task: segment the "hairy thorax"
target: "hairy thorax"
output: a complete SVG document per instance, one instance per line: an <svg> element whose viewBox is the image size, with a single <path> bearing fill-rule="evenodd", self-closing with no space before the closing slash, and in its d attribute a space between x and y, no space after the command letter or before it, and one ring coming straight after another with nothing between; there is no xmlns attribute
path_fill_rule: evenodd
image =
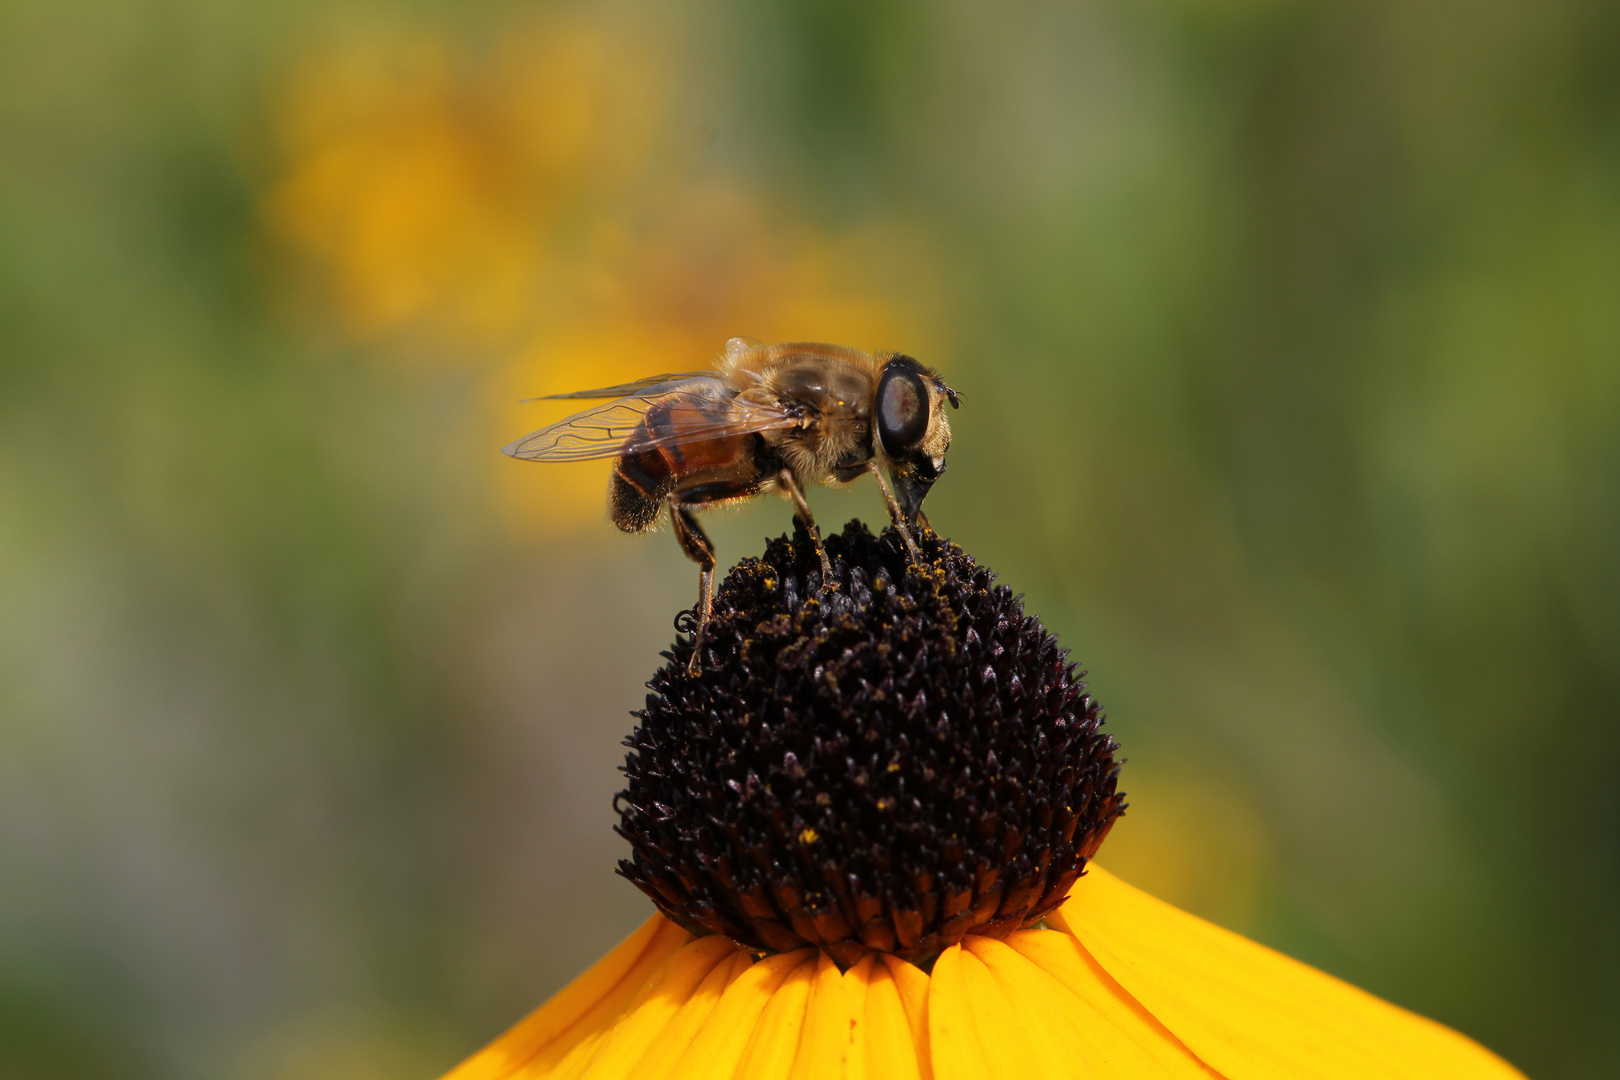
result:
<svg viewBox="0 0 1620 1080"><path fill-rule="evenodd" d="M876 376L869 362L830 365L809 354L788 354L758 372L759 386L742 394L762 393L797 406L805 412L802 427L768 434L767 442L804 483L811 485L842 481L841 472L861 466L872 458L871 403Z"/></svg>

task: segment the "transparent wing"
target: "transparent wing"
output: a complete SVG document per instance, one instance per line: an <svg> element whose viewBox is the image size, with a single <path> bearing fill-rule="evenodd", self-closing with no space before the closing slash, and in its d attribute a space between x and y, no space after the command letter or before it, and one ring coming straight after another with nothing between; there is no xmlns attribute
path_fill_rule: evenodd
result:
<svg viewBox="0 0 1620 1080"><path fill-rule="evenodd" d="M542 428L504 447L503 453L523 460L566 462L618 456L644 416L650 400L632 398L619 400L584 411Z"/></svg>
<svg viewBox="0 0 1620 1080"><path fill-rule="evenodd" d="M801 422L800 414L782 406L738 400L728 384L716 378L684 383L681 388L652 396L627 397L578 413L539 430L503 448L504 454L526 460L560 462L607 458L665 446L696 443L731 436L792 428ZM643 419L655 408L660 411L653 424L642 426Z"/></svg>
<svg viewBox="0 0 1620 1080"><path fill-rule="evenodd" d="M722 374L713 370L681 373L667 373L649 376L616 386L524 399L525 403L543 400L560 400L635 397L655 395L665 392L691 380L719 378Z"/></svg>

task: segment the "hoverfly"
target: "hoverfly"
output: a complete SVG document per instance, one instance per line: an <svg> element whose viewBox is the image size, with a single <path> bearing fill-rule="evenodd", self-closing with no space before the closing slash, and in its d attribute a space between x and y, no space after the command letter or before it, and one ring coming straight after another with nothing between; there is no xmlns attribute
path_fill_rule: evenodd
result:
<svg viewBox="0 0 1620 1080"><path fill-rule="evenodd" d="M729 339L716 370L656 375L622 385L557 395L537 400L614 399L543 428L503 448L511 457L535 461L570 461L614 457L609 496L610 516L622 531L640 533L655 527L665 506L681 549L700 566L699 602L690 673L697 674L702 640L712 611L715 556L712 544L693 511L774 492L791 501L821 560L823 591L837 587L803 489L814 484L846 484L869 472L879 485L893 522L914 563L922 560L911 533L927 491L943 472L951 435L943 405L959 407L960 397L935 372L907 356L827 344L797 342L767 345L744 338Z"/></svg>

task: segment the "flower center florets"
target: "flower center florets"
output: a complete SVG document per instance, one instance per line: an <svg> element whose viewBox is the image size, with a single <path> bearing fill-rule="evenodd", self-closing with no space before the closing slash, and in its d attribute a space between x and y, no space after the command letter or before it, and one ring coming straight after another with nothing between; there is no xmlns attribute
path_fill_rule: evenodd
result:
<svg viewBox="0 0 1620 1080"><path fill-rule="evenodd" d="M826 542L838 588L823 594L819 561L806 535L771 542L762 559L744 559L719 589L699 677L686 674L691 640L680 641L653 680L625 768L629 786L615 801L634 854L619 867L669 918L695 932L723 934L760 953L819 945L845 966L874 949L924 963L968 933L1000 937L1041 918L1061 901L1125 806L1116 784L1115 743L1100 731L1103 716L1055 639L988 570L930 532L918 537L927 566L908 568L904 548L892 530L877 538L855 522Z"/></svg>

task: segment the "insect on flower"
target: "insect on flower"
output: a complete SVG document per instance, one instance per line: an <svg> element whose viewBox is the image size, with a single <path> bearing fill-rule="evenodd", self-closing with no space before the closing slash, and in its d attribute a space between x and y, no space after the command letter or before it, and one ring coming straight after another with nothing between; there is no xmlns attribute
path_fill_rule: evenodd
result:
<svg viewBox="0 0 1620 1080"><path fill-rule="evenodd" d="M803 490L810 485L847 484L870 472L914 563L922 560L910 530L921 521L921 501L944 470L951 435L943 404L959 407L960 397L935 372L907 356L827 344L797 342L767 345L738 336L727 341L717 370L657 375L617 386L548 396L537 400L614 399L543 428L503 448L509 456L534 462L615 458L609 494L611 520L623 531L637 533L654 528L665 506L681 549L700 566L699 599L690 674L698 672L700 648L713 609L714 547L693 511L775 492L791 501L820 558L822 591L836 589L835 579Z"/></svg>

